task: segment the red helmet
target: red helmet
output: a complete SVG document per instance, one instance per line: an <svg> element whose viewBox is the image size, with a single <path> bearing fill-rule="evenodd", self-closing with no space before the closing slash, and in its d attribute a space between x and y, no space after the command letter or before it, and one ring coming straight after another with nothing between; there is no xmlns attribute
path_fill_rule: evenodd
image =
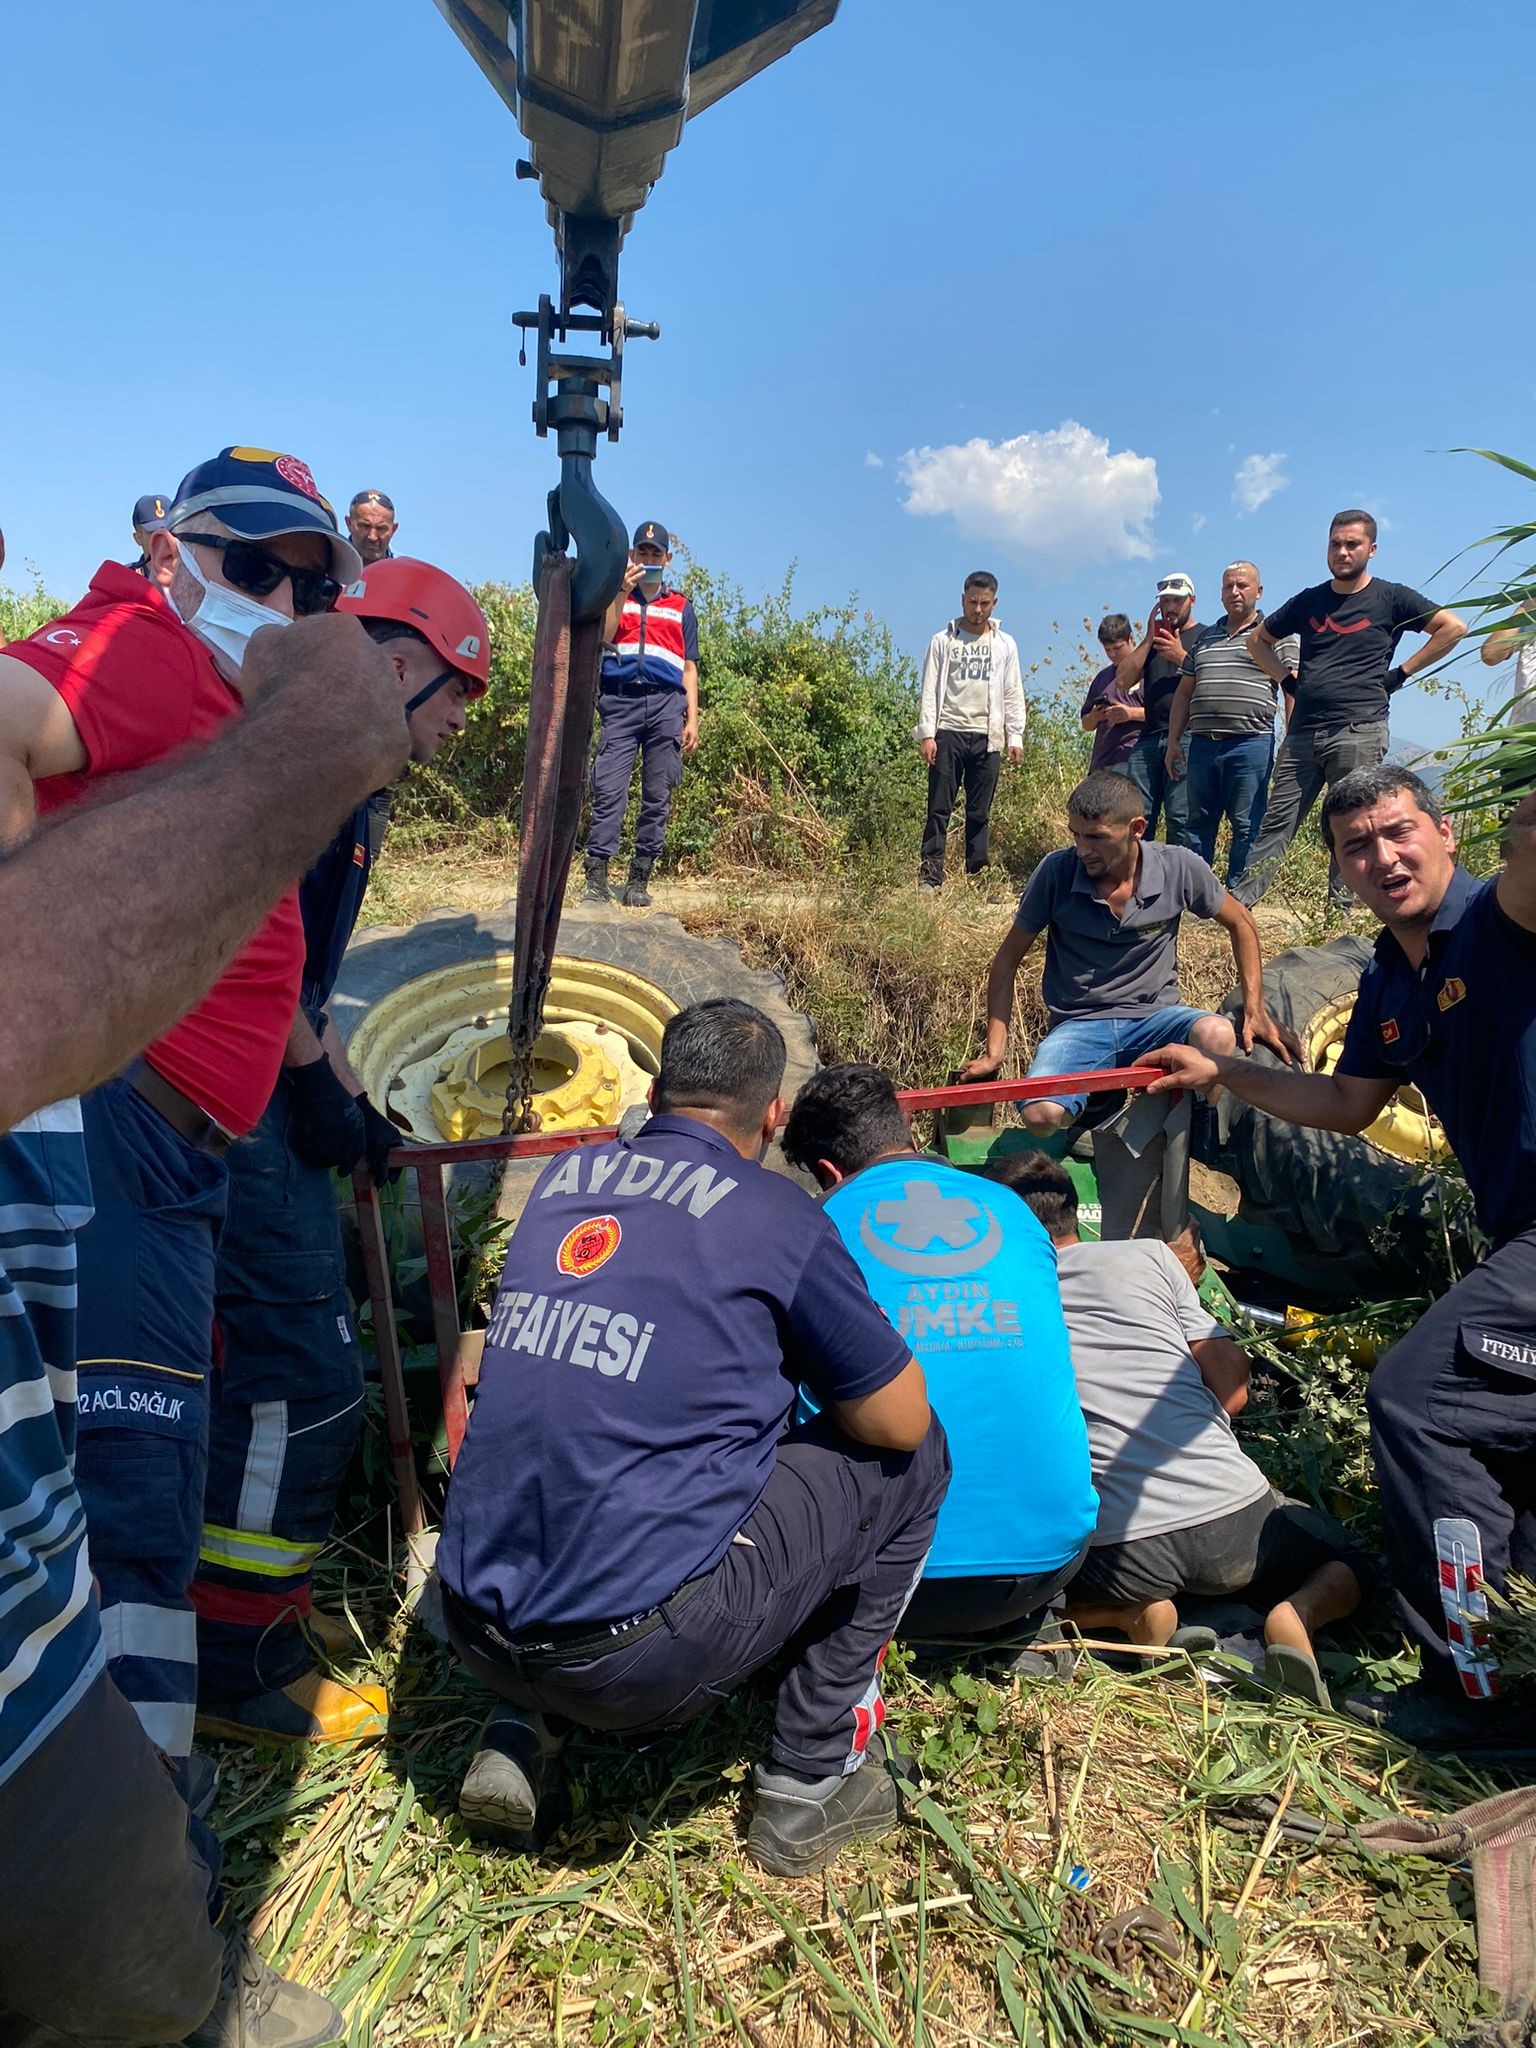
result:
<svg viewBox="0 0 1536 2048"><path fill-rule="evenodd" d="M490 656L488 624L480 608L464 584L438 568L417 559L402 557L381 560L366 567L360 580L346 587L334 608L367 619L385 619L411 626L469 682L468 697L482 697L488 688Z"/></svg>

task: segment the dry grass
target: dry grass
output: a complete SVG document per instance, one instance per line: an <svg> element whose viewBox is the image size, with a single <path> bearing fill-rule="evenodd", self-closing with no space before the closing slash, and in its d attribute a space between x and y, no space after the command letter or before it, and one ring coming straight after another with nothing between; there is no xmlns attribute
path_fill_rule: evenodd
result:
<svg viewBox="0 0 1536 2048"><path fill-rule="evenodd" d="M1479 2008L1469 1899L1462 1879L1421 1861L1386 1862L1347 1851L1321 1858L1232 1823L1234 1800L1263 1794L1333 1818L1455 1806L1484 1790L1340 1720L1202 1684L1190 1668L1129 1674L1086 1663L1072 1683L1035 1686L890 1662L892 1728L932 1781L917 1827L842 1857L824 1878L786 1884L743 1864L742 1803L749 1762L764 1747L770 1696L762 1685L679 1737L639 1751L581 1739L569 1751L570 1816L538 1854L479 1853L461 1833L453 1796L488 1702L399 1608L381 1535L335 1551L328 1606L345 1590L397 1702L391 1740L380 1748L291 1759L228 1750L219 1807L236 1895L276 1961L326 1988L347 2008L352 2048L391 2044L742 2044L742 2048L945 2048L962 2043L1270 2042L1303 2048L1460 2040ZM741 878L657 892L694 929L729 932L753 965L775 966L819 1025L825 1057L873 1056L909 1083L938 1079L976 1043L983 975L1015 899L1006 882L919 898L912 889L762 885ZM474 850L386 861L372 911L397 922L443 903L492 910L512 892L511 859ZM1148 1899L1183 1931L1180 1963L1127 1979L1081 1952L1095 1922ZM1231 984L1230 952L1220 932L1187 926L1182 967L1189 999L1218 1002ZM1021 985L1019 1057L1043 1025L1036 971ZM1383 1667L1338 1651L1327 1660L1335 1686ZM1090 1880L1083 1907L1062 1880L1076 1867Z"/></svg>
<svg viewBox="0 0 1536 2048"><path fill-rule="evenodd" d="M1124 1674L1086 1663L1073 1682L1031 1685L954 1671L914 1673L896 1652L887 1684L894 1730L933 1782L914 1827L843 1856L822 1878L774 1881L743 1863L741 1822L746 1760L763 1750L770 1695L761 1686L686 1733L639 1751L585 1739L568 1751L571 1815L541 1853L477 1852L452 1811L456 1785L487 1702L396 1609L381 1569L354 1566L350 1594L393 1682L397 1715L388 1745L291 1761L227 1750L219 1807L236 1894L273 1959L345 2005L351 2044L744 2043L750 2048L821 2048L870 2041L898 2048L949 2048L949 2043L1185 2041L1384 2044L1458 2037L1478 2007L1465 1887L1439 1866L1297 1851L1232 1810L1240 1798L1267 1795L1339 1818L1458 1805L1479 1790L1340 1720L1205 1686L1189 1667ZM1078 1950L1098 1921L1148 1900L1181 1929L1182 1959L1152 1980L1135 1964L1128 1980ZM1089 1878L1081 1907L1063 1881L1075 1867Z"/></svg>

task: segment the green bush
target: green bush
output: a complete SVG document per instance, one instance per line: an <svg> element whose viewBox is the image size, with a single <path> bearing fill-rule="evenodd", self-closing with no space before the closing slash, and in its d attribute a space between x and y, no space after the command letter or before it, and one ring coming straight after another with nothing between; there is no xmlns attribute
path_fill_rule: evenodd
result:
<svg viewBox="0 0 1536 2048"><path fill-rule="evenodd" d="M46 592L39 577L34 574L33 588L29 591L22 591L0 584L0 642L10 642L23 639L66 611L67 605Z"/></svg>
<svg viewBox="0 0 1536 2048"><path fill-rule="evenodd" d="M700 623L700 748L687 762L668 830L668 858L683 865L817 873L842 862L894 873L914 869L925 807L926 777L911 736L917 705L917 671L873 614L851 603L796 613L791 579L762 602L749 601L738 587L695 563L683 575ZM484 585L475 592L490 621L494 651L490 690L471 710L469 729L442 764L415 771L395 806L395 827L404 842L422 849L488 821L516 821L523 773L535 609L529 586ZM1023 764L1005 771L994 816L997 857L1010 868L1025 869L1059 838L1065 795L1086 767L1088 745L1078 726L1077 705L1085 678L1074 671L1049 697L1033 697Z"/></svg>

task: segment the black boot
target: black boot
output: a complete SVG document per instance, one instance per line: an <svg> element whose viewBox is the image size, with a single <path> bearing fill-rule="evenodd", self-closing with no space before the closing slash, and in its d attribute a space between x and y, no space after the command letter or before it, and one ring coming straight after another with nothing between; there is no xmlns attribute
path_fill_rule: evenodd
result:
<svg viewBox="0 0 1536 2048"><path fill-rule="evenodd" d="M901 1816L898 1790L883 1757L872 1750L865 1764L850 1775L811 1780L772 1766L756 1766L754 1808L747 1836L747 1853L757 1864L778 1876L800 1876L820 1870L850 1841L875 1839L897 1826Z"/></svg>
<svg viewBox="0 0 1536 2048"><path fill-rule="evenodd" d="M491 1715L481 1733L479 1746L459 1790L458 1807L468 1833L476 1840L518 1846L534 1830L550 1764L558 1757L565 1741L564 1725L552 1725L544 1716L502 1705Z"/></svg>
<svg viewBox="0 0 1536 2048"><path fill-rule="evenodd" d="M651 899L646 886L654 864L653 859L632 858L622 898L623 905L627 907L650 907Z"/></svg>
<svg viewBox="0 0 1536 2048"><path fill-rule="evenodd" d="M585 882L582 897L583 902L607 904L612 901L608 878L609 860L605 857L588 855L584 862Z"/></svg>

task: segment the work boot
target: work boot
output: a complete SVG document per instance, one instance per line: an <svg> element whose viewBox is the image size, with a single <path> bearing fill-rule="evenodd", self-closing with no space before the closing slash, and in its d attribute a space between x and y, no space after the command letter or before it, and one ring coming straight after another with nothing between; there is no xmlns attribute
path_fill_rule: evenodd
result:
<svg viewBox="0 0 1536 2048"><path fill-rule="evenodd" d="M584 863L585 881L582 896L583 903L606 904L613 901L608 878L609 862L608 858L588 855Z"/></svg>
<svg viewBox="0 0 1536 2048"><path fill-rule="evenodd" d="M226 1943L217 2003L202 2025L186 2038L179 2048L317 2048L343 2040L347 2025L340 2011L320 1994L281 1977L259 1956L245 1928L235 1928Z"/></svg>
<svg viewBox="0 0 1536 2048"><path fill-rule="evenodd" d="M457 1806L468 1833L475 1840L519 1847L535 1827L550 1765L558 1758L567 1737L540 1714L504 1705L493 1712L481 1731L479 1746L461 1785Z"/></svg>
<svg viewBox="0 0 1536 2048"><path fill-rule="evenodd" d="M386 1735L390 1705L388 1692L382 1685L331 1679L314 1668L285 1687L274 1688L238 1702L205 1699L200 1703L195 1726L199 1733L250 1742L317 1742L346 1743L379 1739Z"/></svg>
<svg viewBox="0 0 1536 2048"><path fill-rule="evenodd" d="M820 1871L853 1839L871 1840L897 1827L900 1817L899 1791L882 1758L872 1755L852 1774L813 1779L774 1765L756 1766L754 1810L746 1838L747 1853L759 1866L778 1876L793 1877Z"/></svg>
<svg viewBox="0 0 1536 2048"><path fill-rule="evenodd" d="M652 900L646 886L654 864L653 860L637 858L632 859L621 901L625 907L650 907Z"/></svg>

